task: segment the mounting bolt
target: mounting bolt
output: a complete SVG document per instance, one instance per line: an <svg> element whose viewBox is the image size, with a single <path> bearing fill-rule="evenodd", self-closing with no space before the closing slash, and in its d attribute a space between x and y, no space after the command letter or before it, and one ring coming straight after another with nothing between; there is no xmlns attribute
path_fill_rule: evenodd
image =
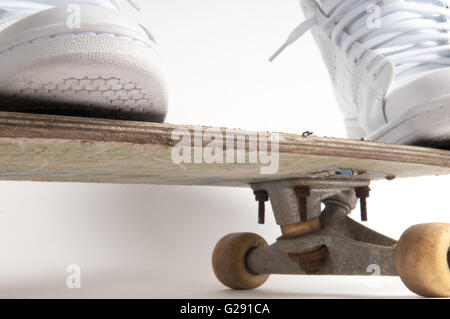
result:
<svg viewBox="0 0 450 319"><path fill-rule="evenodd" d="M265 202L269 200L269 197L267 191L263 190L255 190L254 193L256 202L257 200L258 202L258 223L260 224L264 224L265 222Z"/></svg>
<svg viewBox="0 0 450 319"><path fill-rule="evenodd" d="M300 221L302 222L306 222L307 220L307 199L310 195L310 187L308 186L299 186L294 188L295 193L298 199L299 199L300 217Z"/></svg>
<svg viewBox="0 0 450 319"><path fill-rule="evenodd" d="M369 197L370 189L367 185L366 187L359 187L355 188L355 191L356 197L360 199L361 216L361 220L364 221L368 221L367 210L367 203L366 199Z"/></svg>

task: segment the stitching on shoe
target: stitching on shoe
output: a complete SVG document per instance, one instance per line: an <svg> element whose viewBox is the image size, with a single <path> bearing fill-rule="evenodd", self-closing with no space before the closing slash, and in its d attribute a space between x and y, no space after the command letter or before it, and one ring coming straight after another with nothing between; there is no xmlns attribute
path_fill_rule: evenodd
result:
<svg viewBox="0 0 450 319"><path fill-rule="evenodd" d="M146 47L152 49L159 57L159 53L155 50L154 46L150 45L143 41L126 35L104 32L74 32L70 33L62 33L40 37L35 39L23 42L15 45L9 48L0 51L0 55L5 53L10 52L16 49L28 46L40 41L57 38L62 38L66 37L83 35L104 36L112 36L121 39L123 39L135 42L145 46Z"/></svg>
<svg viewBox="0 0 450 319"><path fill-rule="evenodd" d="M408 123L426 114L434 113L442 110L448 107L448 105L444 105L430 109L425 110L409 118L405 119L386 130L384 133L378 133L381 135L374 135L377 137L371 137L371 140L376 141L386 136L396 129L403 126Z"/></svg>

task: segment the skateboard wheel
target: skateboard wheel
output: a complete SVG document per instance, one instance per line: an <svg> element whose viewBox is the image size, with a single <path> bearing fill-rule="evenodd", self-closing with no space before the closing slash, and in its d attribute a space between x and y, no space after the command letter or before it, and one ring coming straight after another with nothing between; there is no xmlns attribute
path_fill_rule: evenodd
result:
<svg viewBox="0 0 450 319"><path fill-rule="evenodd" d="M450 260L450 224L438 223L432 223L430 224L422 224L416 225L406 230L401 237L397 245L395 259L397 271L404 284L412 291L419 295L427 297L450 297L450 270L449 266Z"/></svg>
<svg viewBox="0 0 450 319"><path fill-rule="evenodd" d="M254 289L265 283L269 276L268 274L255 274L248 269L246 262L246 257L249 251L256 248L269 246L263 238L256 234L252 233L233 233L225 236L216 244L212 258L212 264L215 275L220 282L226 286L233 289L244 290Z"/></svg>

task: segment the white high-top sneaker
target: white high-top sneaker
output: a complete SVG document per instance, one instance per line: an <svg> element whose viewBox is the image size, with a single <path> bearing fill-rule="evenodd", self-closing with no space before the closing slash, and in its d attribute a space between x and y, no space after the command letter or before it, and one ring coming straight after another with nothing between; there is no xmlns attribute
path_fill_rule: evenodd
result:
<svg viewBox="0 0 450 319"><path fill-rule="evenodd" d="M84 0L74 1L58 0L12 1L0 0L0 110L13 111L102 117L148 121L163 121L167 112L168 96L163 64L153 39L149 32L141 26L124 15L119 0ZM138 9L135 1L127 0Z"/></svg>
<svg viewBox="0 0 450 319"><path fill-rule="evenodd" d="M285 44L273 55L272 60L286 47L291 44L310 29L319 47L333 83L338 104L345 117L345 124L350 138L402 144L413 144L446 147L450 146L450 22L450 11L443 1L432 0L299 0L307 20L293 31Z"/></svg>

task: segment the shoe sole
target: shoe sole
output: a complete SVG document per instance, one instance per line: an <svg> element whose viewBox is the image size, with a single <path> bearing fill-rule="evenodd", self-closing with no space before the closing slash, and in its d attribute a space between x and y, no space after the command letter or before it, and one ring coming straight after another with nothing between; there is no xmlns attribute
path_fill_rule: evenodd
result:
<svg viewBox="0 0 450 319"><path fill-rule="evenodd" d="M64 26L44 28L39 37L34 33L33 37L0 51L0 109L4 111L111 118L129 120L163 122L167 112L167 92L162 61L153 44L136 37L121 29L122 33L99 31L85 31L98 29L90 14L89 21L85 21L83 30L69 30ZM51 25L48 15L54 18L60 16L63 9L59 8L40 13L40 19ZM110 10L102 9L94 19L104 21L106 15L115 15Z"/></svg>
<svg viewBox="0 0 450 319"><path fill-rule="evenodd" d="M386 143L415 145L445 149L450 149L450 98L446 98L429 104L416 107L403 115L401 119L389 124L370 135L366 137L367 140Z"/></svg>

